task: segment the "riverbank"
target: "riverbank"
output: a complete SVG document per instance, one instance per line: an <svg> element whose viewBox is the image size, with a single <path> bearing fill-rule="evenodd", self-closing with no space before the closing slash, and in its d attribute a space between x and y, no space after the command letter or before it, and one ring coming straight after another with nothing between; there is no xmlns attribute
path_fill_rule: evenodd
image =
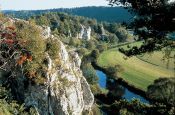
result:
<svg viewBox="0 0 175 115"><path fill-rule="evenodd" d="M119 79L113 79L115 80L120 84L124 86L125 87L126 87L131 91L141 96L150 101L151 100L147 97L146 93L147 92L143 90L138 88L133 85L129 84L128 82L121 78L117 78ZM107 75L107 73L108 73L106 68L101 67L95 62L93 62L91 63L94 68L103 72ZM116 78L119 76L114 77Z"/></svg>
<svg viewBox="0 0 175 115"><path fill-rule="evenodd" d="M163 113L163 114L171 112L171 110L174 110L173 107L171 107L163 105L163 103L159 104L155 104L157 101L149 99L146 94L146 92L133 86L129 84L125 81L120 78L118 79L113 79L114 80L119 82L115 82L116 85L120 85L124 87L125 87L125 91L127 89L140 96L141 96L146 99L150 103L146 103L142 101L136 100L134 100L128 101L127 98L125 98L117 100L117 97L116 99L110 95L103 94L99 94L95 96L96 98L96 102L99 106L99 107L102 111L108 115L113 115L120 114L124 109L125 113L127 110L129 113L131 112L135 114L137 113L140 114L158 114ZM94 62L91 62L91 66L92 65L96 71L100 71L107 75L105 76L108 77L107 74L108 72L106 68L103 68L99 66L99 65ZM140 99L136 97L135 99ZM133 98L136 96L132 96ZM101 75L98 76L101 77ZM163 112L160 112L161 111Z"/></svg>
<svg viewBox="0 0 175 115"><path fill-rule="evenodd" d="M119 46L115 48L109 49L101 53L97 59L97 61L96 61L99 66L105 68L114 67L118 65L122 67L123 71L119 72L118 73L118 77L122 78L128 82L128 83L133 85L136 87L145 91L147 91L147 87L154 83L155 80L160 78L161 77L166 77L168 78L174 76L174 72L172 68L174 67L173 63L172 62L174 61L170 61L169 66L171 68L167 68L166 64L167 66L166 59L164 63L162 61L164 55L162 51L155 52L151 54L146 54L135 56L130 57L126 57L124 54L119 51L118 50ZM137 46L139 47L139 42L137 43L132 43L128 45L120 46L120 48L128 49L128 47Z"/></svg>

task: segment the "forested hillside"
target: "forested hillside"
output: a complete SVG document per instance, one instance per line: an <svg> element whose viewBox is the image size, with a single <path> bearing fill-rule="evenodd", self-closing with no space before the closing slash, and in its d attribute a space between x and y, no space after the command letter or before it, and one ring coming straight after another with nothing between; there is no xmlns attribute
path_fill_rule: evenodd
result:
<svg viewBox="0 0 175 115"><path fill-rule="evenodd" d="M0 105L0 115L5 113L5 115L11 114L37 114L68 115L80 115L92 112L95 115L100 115L104 113L108 115L114 115L118 114L123 115L165 115L174 115L175 111L174 106L175 105L174 90L174 63L175 52L173 39L174 35L170 33L165 36L157 30L149 30L141 24L146 20L142 20L148 17L135 17L133 22L127 24L122 22L129 22L134 18L124 8L118 7L83 7L81 8L59 9L27 11L3 11L7 16L0 15ZM158 40L160 36L171 38L166 40L165 38ZM156 23L146 23L154 26L158 27ZM166 45L160 40L165 40Z"/></svg>
<svg viewBox="0 0 175 115"><path fill-rule="evenodd" d="M81 34L83 34L83 33L87 35L86 30L87 32L90 28L89 34L90 32L89 37L94 40L104 41L108 43L115 43L122 42L130 40L132 40L132 35L128 32L126 28L120 24L116 23L101 22L101 23L94 19L87 18L79 16L75 16L64 13L54 12L49 12L51 13L46 13L41 15L33 16L28 19L30 22L35 23L38 25L45 25L51 27L52 32L54 35L58 35L63 37L65 40L66 36L70 41L70 38L82 38Z"/></svg>
<svg viewBox="0 0 175 115"><path fill-rule="evenodd" d="M68 13L74 15L82 16L97 19L99 21L118 22L117 23L127 22L132 20L133 16L125 9L121 7L82 7L78 8L63 8L55 9L41 10L25 11L4 11L4 13L8 15L12 15L14 17L26 19L29 17L36 15L37 15L49 12L63 12Z"/></svg>

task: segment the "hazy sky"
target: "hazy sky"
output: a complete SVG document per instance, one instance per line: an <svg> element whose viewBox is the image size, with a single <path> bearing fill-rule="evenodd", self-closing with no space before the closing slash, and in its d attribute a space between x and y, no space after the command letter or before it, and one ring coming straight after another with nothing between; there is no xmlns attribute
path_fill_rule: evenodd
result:
<svg viewBox="0 0 175 115"><path fill-rule="evenodd" d="M22 10L37 9L42 9L59 8L67 8L74 7L91 6L107 6L108 2L105 0L0 0L0 8L3 10L11 9L16 10L20 10L24 9Z"/></svg>

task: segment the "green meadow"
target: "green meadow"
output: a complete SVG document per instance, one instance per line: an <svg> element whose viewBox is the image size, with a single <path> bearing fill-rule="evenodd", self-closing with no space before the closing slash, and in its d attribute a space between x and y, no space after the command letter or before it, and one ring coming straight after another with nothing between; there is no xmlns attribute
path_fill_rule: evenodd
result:
<svg viewBox="0 0 175 115"><path fill-rule="evenodd" d="M120 47L115 47L117 48L110 49L101 53L97 61L98 65L104 68L111 67L111 66L120 65L123 67L124 71L119 73L118 72L118 77L120 77L127 81L128 83L133 85L136 87L146 91L148 86L153 83L155 79L157 79L161 77L170 77L174 76L174 70L173 72L174 64L174 60L172 59L167 60L163 60L164 52L162 51L158 51L151 53L148 54L148 53L142 55L130 57L129 58L127 57L123 54L118 51L118 48ZM136 42L129 45L130 47L134 46L138 46L141 45L141 42ZM126 49L128 48L127 45L123 45L125 46L120 46ZM172 52L171 56L173 56L175 52Z"/></svg>

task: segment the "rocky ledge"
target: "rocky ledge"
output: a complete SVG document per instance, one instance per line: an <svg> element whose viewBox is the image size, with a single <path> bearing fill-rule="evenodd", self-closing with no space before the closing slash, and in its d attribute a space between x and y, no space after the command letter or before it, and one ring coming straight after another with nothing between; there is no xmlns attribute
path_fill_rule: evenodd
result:
<svg viewBox="0 0 175 115"><path fill-rule="evenodd" d="M32 107L36 110L38 115L80 115L83 113L91 114L91 108L94 102L94 97L90 89L90 87L86 80L82 74L82 72L80 69L81 60L76 52L68 52L65 47L63 43L57 38L56 38L49 33L51 32L45 32L49 30L41 27L37 28L42 29L41 33L42 37L44 34L43 40L49 39L53 39L58 40L58 41L60 45L60 50L58 55L59 59L55 59L53 60L49 54L50 53L45 52L45 56L47 60L47 68L45 71L46 81L41 85L33 85L29 83L26 89L25 85L27 85L22 81L23 77L19 77L16 81L15 86L13 90L15 90L15 93L18 92L17 96L23 100L26 107ZM22 20L12 19L11 18L11 23L14 23L16 21L21 21L27 24L29 24L30 23ZM55 63L59 60L59 64ZM45 35L47 33L50 35ZM19 75L22 76L24 75Z"/></svg>

